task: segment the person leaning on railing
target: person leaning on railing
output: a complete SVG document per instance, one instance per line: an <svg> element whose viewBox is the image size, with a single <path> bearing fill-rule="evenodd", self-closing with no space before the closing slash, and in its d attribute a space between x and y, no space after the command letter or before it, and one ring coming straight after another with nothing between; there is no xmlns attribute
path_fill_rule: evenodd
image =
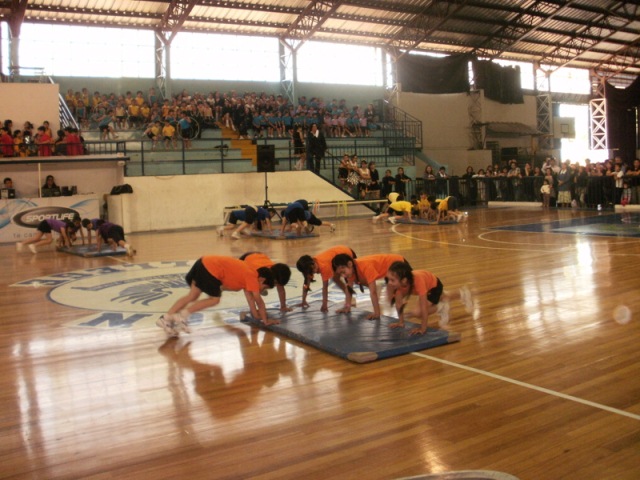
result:
<svg viewBox="0 0 640 480"><path fill-rule="evenodd" d="M629 187L631 190L631 204L640 204L640 159L636 158L633 163L633 166L626 173L629 183Z"/></svg>
<svg viewBox="0 0 640 480"><path fill-rule="evenodd" d="M4 126L0 128L0 145L3 158L4 157L14 157L14 141L7 127Z"/></svg>

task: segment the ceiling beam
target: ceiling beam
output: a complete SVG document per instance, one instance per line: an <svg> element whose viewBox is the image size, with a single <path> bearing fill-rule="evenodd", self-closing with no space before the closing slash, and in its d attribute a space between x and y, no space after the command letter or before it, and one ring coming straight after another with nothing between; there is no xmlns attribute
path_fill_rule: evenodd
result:
<svg viewBox="0 0 640 480"><path fill-rule="evenodd" d="M11 0L10 7L9 11L10 11L7 21L10 31L12 37L17 38L20 36L20 31L25 15L28 3L28 0Z"/></svg>
<svg viewBox="0 0 640 480"><path fill-rule="evenodd" d="M528 7L518 12L514 18L509 18L507 24L502 28L486 38L474 51L474 54L492 59L498 57L511 47L517 44L528 37L542 26L546 22L552 19L563 9L573 3L573 0L563 5L559 5L544 1L535 1Z"/></svg>
<svg viewBox="0 0 640 480"><path fill-rule="evenodd" d="M196 4L196 0L171 0L167 9L162 17L160 24L156 29L156 33L161 36L161 37L166 44L170 44L180 30Z"/></svg>
<svg viewBox="0 0 640 480"><path fill-rule="evenodd" d="M460 0L452 4L445 0L431 0L422 11L407 22L386 44L386 49L396 62L402 56L413 50L421 43L427 39L442 25L457 12L465 6L467 0Z"/></svg>
<svg viewBox="0 0 640 480"><path fill-rule="evenodd" d="M298 49L301 45L312 37L315 32L319 30L324 23L328 20L341 4L339 0L312 0L303 10L280 37L284 41L292 39L299 41L296 45L294 50Z"/></svg>

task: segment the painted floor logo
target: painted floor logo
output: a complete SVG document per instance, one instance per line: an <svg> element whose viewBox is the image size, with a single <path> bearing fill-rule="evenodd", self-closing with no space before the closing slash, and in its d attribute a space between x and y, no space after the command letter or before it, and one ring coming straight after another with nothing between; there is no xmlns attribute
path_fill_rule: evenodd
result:
<svg viewBox="0 0 640 480"><path fill-rule="evenodd" d="M137 329L156 328L155 320L165 312L180 298L189 291L184 277L196 260L184 261L125 264L54 274L24 281L11 285L15 287L49 288L47 296L52 301L60 305L95 312L67 324L68 326L111 329ZM190 317L189 324L195 327L217 326L239 321L240 313L249 310L243 292L227 292L223 293L221 303L215 308L196 313ZM288 306L300 304L302 277L296 279L295 271L286 288ZM264 299L268 308L279 308L279 303L276 290L272 289ZM344 302L344 294L332 283L329 293L329 301ZM315 289L307 297L308 303L321 298L321 283L317 280Z"/></svg>

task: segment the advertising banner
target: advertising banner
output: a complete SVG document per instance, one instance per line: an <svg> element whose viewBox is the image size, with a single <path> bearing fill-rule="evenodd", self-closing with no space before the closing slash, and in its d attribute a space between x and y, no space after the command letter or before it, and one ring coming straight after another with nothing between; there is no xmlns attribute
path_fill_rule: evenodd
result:
<svg viewBox="0 0 640 480"><path fill-rule="evenodd" d="M93 195L76 195L44 198L0 199L0 243L9 243L22 241L35 235L37 226L41 221L52 218L63 220L71 220L76 214L83 218L99 218L99 206L98 197Z"/></svg>

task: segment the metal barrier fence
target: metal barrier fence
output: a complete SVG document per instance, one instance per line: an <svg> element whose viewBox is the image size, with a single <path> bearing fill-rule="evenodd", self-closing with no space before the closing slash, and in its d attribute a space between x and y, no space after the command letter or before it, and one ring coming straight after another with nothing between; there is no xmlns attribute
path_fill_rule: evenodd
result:
<svg viewBox="0 0 640 480"><path fill-rule="evenodd" d="M231 138L215 138L213 139L192 139L190 149L180 140L173 142L169 148L165 148L164 143L159 141L155 149L152 149L152 142L148 140L127 141L126 153L131 159L127 168L127 175L136 176L217 173L237 173L255 171L255 167L247 156L242 156L239 148L233 148ZM356 138L330 139L329 146L321 166L321 175L334 183L338 181L337 167L344 154L357 155L360 160L373 161L378 165L380 170L405 165L412 165L415 159L413 150L400 151L386 147L380 138L358 137ZM293 171L300 157L295 152L293 142L287 139L257 139L256 145L274 145L275 171ZM95 142L93 149L98 149L100 144L108 145L115 142Z"/></svg>
<svg viewBox="0 0 640 480"><path fill-rule="evenodd" d="M46 156L60 156L108 154L114 154L121 153L126 156L127 150L125 141L117 141L84 141L80 143L66 143L38 144L33 141L13 144L14 155L12 157L6 156L4 158L15 158L13 159L38 157L43 151L50 152L50 154L45 153ZM82 153L71 153L73 151Z"/></svg>
<svg viewBox="0 0 640 480"><path fill-rule="evenodd" d="M449 195L455 196L465 205L481 205L491 201L518 202L543 202L541 189L545 177L528 177L520 178L498 177L477 177L473 178L451 177L447 179L417 179L415 187L417 193L425 192L438 198L443 198ZM630 176L622 178L622 187L616 185L616 178L611 176L587 177L577 183L573 183L570 188L571 199L575 206L583 208L612 208L617 204L640 204L640 177ZM550 205L555 206L555 197L552 193L550 200Z"/></svg>

